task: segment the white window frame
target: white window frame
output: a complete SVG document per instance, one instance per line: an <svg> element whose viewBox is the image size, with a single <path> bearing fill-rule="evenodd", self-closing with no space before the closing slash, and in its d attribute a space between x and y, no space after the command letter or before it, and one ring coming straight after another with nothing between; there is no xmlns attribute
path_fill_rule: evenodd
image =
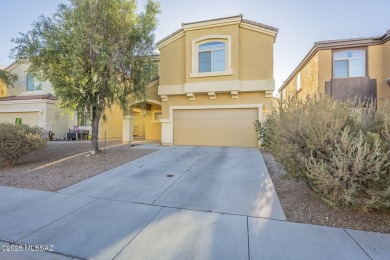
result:
<svg viewBox="0 0 390 260"><path fill-rule="evenodd" d="M25 90L27 93L38 92L42 92L43 88L43 82L37 80L36 77L27 72L25 72ZM35 90L28 90L28 79L27 81L28 76L30 76L34 77L35 81L40 83L41 89L37 90L33 89Z"/></svg>
<svg viewBox="0 0 390 260"><path fill-rule="evenodd" d="M296 90L298 93L301 89L301 73L299 73L297 74L296 83Z"/></svg>
<svg viewBox="0 0 390 260"><path fill-rule="evenodd" d="M232 75L233 73L231 62L232 41L232 37L229 35L210 35L206 36L203 36L196 39L192 40L192 71L190 74L190 78L197 77L204 77L217 76ZM198 72L199 65L198 46L205 43L214 41L220 41L225 42L225 71L202 72Z"/></svg>
<svg viewBox="0 0 390 260"><path fill-rule="evenodd" d="M334 52L332 55L333 73L333 78L351 78L362 77L366 77L367 71L366 54L366 50L358 49L349 49L351 50L346 50ZM364 59L364 76L350 76L350 60L354 60L355 59ZM342 61L344 60L348 61L348 76L346 77L335 77L335 62L338 61ZM364 53L363 57L347 58L341 58L335 59L334 56L336 53L340 53L351 52L354 51L360 51Z"/></svg>
<svg viewBox="0 0 390 260"><path fill-rule="evenodd" d="M159 123L161 122L162 114L162 110L153 110L152 113L152 118L151 122L154 123ZM159 120L155 120L156 114L160 114L160 118Z"/></svg>

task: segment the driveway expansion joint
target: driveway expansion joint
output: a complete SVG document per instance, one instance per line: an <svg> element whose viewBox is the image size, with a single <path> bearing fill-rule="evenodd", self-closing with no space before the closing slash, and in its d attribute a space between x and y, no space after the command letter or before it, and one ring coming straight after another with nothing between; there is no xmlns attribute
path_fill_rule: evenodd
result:
<svg viewBox="0 0 390 260"><path fill-rule="evenodd" d="M347 233L347 234L357 245L369 258L369 259L373 260L373 259L363 248L354 238L351 234L349 234L347 230L343 228L343 231Z"/></svg>
<svg viewBox="0 0 390 260"><path fill-rule="evenodd" d="M41 227L26 235L16 240L15 242L21 241L23 239L33 234L58 221L76 212L93 203L99 199L96 199L92 201L87 203L79 208L70 212L59 218Z"/></svg>
<svg viewBox="0 0 390 260"><path fill-rule="evenodd" d="M148 221L134 237L119 251L112 259L113 260L119 255L120 255L123 250L140 234L156 217L164 208L165 207L161 207L161 209Z"/></svg>
<svg viewBox="0 0 390 260"><path fill-rule="evenodd" d="M249 228L249 217L246 217L247 231L247 244L248 248L247 246L248 252L248 258L249 260L251 259L250 252L250 243Z"/></svg>
<svg viewBox="0 0 390 260"><path fill-rule="evenodd" d="M181 175L168 186L153 202L152 204L154 205L155 202L159 199L175 184L184 176L188 174L191 170L195 164L208 154L211 148L209 148L205 153L201 154L197 160L193 163L184 171L182 175Z"/></svg>

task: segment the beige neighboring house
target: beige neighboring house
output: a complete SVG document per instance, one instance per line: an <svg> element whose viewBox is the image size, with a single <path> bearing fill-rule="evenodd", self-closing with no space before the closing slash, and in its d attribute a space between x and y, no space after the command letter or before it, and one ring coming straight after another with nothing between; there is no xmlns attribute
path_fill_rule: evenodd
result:
<svg viewBox="0 0 390 260"><path fill-rule="evenodd" d="M343 100L357 96L364 98L376 98L380 107L386 99L390 100L390 29L385 34L380 36L324 41L316 42L313 47L279 89L280 97L283 103L288 97L297 96L301 98L318 93L327 95L334 99Z"/></svg>
<svg viewBox="0 0 390 260"><path fill-rule="evenodd" d="M37 126L47 131L53 131L55 134L55 138L64 137L68 129L73 127L72 121L68 115L63 115L62 111L57 105L57 99L55 96L50 82L40 82L34 77L27 73L28 68L28 64L20 62L15 62L6 68L6 70L18 76L18 80L14 83L14 87L10 86L7 88L3 85L3 95L0 96L0 122L4 122L15 123L15 118L21 118L23 123L32 126Z"/></svg>
<svg viewBox="0 0 390 260"><path fill-rule="evenodd" d="M130 142L134 140L134 136L143 133L146 139L159 139L163 145L194 145L255 147L259 145L254 125L255 120L264 120L272 108L273 104L273 92L275 85L273 70L273 49L278 29L273 27L244 19L242 15L182 24L181 28L157 43L160 54L159 71L159 78L150 84L147 95L148 103L147 116L142 116L142 110L138 109L136 103L132 104L131 114L123 118L123 142Z"/></svg>

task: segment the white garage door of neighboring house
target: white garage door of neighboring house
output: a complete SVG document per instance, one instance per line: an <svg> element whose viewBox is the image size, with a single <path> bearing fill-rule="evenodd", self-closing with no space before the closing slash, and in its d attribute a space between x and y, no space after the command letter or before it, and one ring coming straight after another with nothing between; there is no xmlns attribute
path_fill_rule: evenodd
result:
<svg viewBox="0 0 390 260"><path fill-rule="evenodd" d="M194 145L217 146L229 146L252 147L258 147L258 142L257 135L255 130L254 123L258 118L258 108L235 108L233 109L215 109L181 110L174 110L173 130L174 140L174 145Z"/></svg>
<svg viewBox="0 0 390 260"><path fill-rule="evenodd" d="M15 119L18 118L22 118L22 122L23 124L27 124L33 126L37 125L39 117L39 112L14 112L0 112L0 122L4 122L15 123Z"/></svg>

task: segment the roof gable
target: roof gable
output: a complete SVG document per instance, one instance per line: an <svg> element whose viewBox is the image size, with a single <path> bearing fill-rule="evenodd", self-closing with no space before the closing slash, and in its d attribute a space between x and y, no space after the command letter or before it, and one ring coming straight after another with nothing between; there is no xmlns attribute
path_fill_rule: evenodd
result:
<svg viewBox="0 0 390 260"><path fill-rule="evenodd" d="M185 35L185 31L195 30L214 27L223 26L234 24L238 24L242 27L248 29L263 33L273 36L275 40L278 30L277 28L260 23L244 19L243 20L243 15L239 14L241 15L220 18L200 21L188 23L182 23L182 28L179 29L156 43L156 44L159 49L173 41Z"/></svg>

